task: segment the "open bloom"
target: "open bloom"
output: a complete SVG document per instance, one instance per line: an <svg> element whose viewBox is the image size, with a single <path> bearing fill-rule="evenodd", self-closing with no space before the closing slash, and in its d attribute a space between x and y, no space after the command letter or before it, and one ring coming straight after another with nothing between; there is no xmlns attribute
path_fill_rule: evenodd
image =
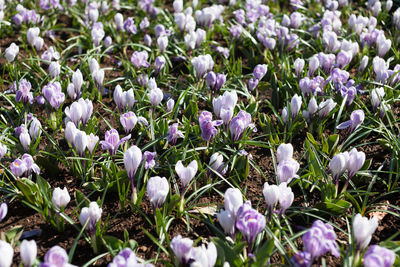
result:
<svg viewBox="0 0 400 267"><path fill-rule="evenodd" d="M31 105L33 102L33 95L31 91L31 83L25 79L22 79L18 84L18 90L16 93L15 101L20 102L22 99L22 101L25 105L28 101ZM12 88L17 89L17 86L15 82Z"/></svg>
<svg viewBox="0 0 400 267"><path fill-rule="evenodd" d="M136 113L130 112L125 113L121 115L120 120L121 124L124 128L125 132L128 133L132 131L135 126L137 122L137 118L135 114Z"/></svg>
<svg viewBox="0 0 400 267"><path fill-rule="evenodd" d="M199 122L202 133L202 136L203 140L208 141L217 134L217 129L214 127L222 124L222 121L218 120L216 121L212 121L212 113L207 111L203 111L200 115L199 118Z"/></svg>
<svg viewBox="0 0 400 267"><path fill-rule="evenodd" d="M140 266L147 267L154 267L154 265L152 264L142 264L138 261L136 256L134 252L129 248L125 248L114 257L113 261L107 266L110 267L124 267L135 266L142 267Z"/></svg>
<svg viewBox="0 0 400 267"><path fill-rule="evenodd" d="M191 266L194 267L212 267L215 265L217 258L217 250L215 246L211 241L209 244L208 242L208 248L203 244L202 246L196 247L192 249L192 261Z"/></svg>
<svg viewBox="0 0 400 267"><path fill-rule="evenodd" d="M185 136L178 128L178 123L175 123L169 126L169 130L167 134L167 140L171 145L175 145L178 138L184 138Z"/></svg>
<svg viewBox="0 0 400 267"><path fill-rule="evenodd" d="M132 55L131 59L131 63L133 64L136 69L139 69L143 67L146 68L150 66L151 65L147 62L148 56L148 55L147 51L140 51L142 52L135 51Z"/></svg>
<svg viewBox="0 0 400 267"><path fill-rule="evenodd" d="M169 185L168 180L164 177L154 176L156 177L151 177L148 181L146 188L147 190L147 194L152 205L154 209L159 208L162 206L169 192Z"/></svg>
<svg viewBox="0 0 400 267"><path fill-rule="evenodd" d="M198 165L196 160L191 161L187 167L185 167L183 166L182 161L178 161L175 167L175 170L181 181L182 185L183 188L186 189L190 182L195 176L197 172L198 168Z"/></svg>
<svg viewBox="0 0 400 267"><path fill-rule="evenodd" d="M51 83L51 82L42 88L42 93L46 99L54 109L58 109L64 101L65 99L65 95L62 91L61 86L62 85L58 82Z"/></svg>
<svg viewBox="0 0 400 267"><path fill-rule="evenodd" d="M378 221L376 217L374 217L371 219L362 216L361 214L358 214L354 217L353 222L353 231L354 239L360 249L363 249L367 247L370 242L373 233L374 233L378 226Z"/></svg>
<svg viewBox="0 0 400 267"><path fill-rule="evenodd" d="M131 138L131 136L130 134L120 140L120 138L117 130L114 129L108 130L105 135L105 139L104 141L100 141L103 150L108 150L108 151L111 155L115 155L117 150L120 145Z"/></svg>
<svg viewBox="0 0 400 267"><path fill-rule="evenodd" d="M361 125L364 120L364 118L365 116L363 111L361 110L356 110L352 112L350 116L350 120L344 122L338 125L337 128L338 129L342 130L343 129L349 128L349 132L351 133Z"/></svg>
<svg viewBox="0 0 400 267"><path fill-rule="evenodd" d="M223 95L216 98L214 98L212 103L214 112L218 118L222 119L225 125L227 125L233 116L234 112L234 109L237 103L238 99L236 91L225 91Z"/></svg>
<svg viewBox="0 0 400 267"><path fill-rule="evenodd" d="M156 164L155 160L156 154L156 152L145 151L144 154L143 158L145 165L145 169L152 169Z"/></svg>
<svg viewBox="0 0 400 267"><path fill-rule="evenodd" d="M212 55L206 54L208 55L201 55L192 59L192 63L196 72L196 75L198 79L201 79L208 71L212 71L214 64L214 62L211 56Z"/></svg>
<svg viewBox="0 0 400 267"><path fill-rule="evenodd" d="M228 166L225 166L225 164L223 161L223 155L217 152L211 156L209 163L210 168L214 171L222 174L223 175L226 173L227 169Z"/></svg>

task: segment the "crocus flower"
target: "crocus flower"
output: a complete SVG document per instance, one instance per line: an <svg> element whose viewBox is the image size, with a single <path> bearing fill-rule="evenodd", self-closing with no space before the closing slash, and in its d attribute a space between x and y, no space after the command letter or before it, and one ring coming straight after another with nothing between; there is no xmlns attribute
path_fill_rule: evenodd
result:
<svg viewBox="0 0 400 267"><path fill-rule="evenodd" d="M19 139L21 144L25 150L26 151L30 150L29 149L29 147L31 143L31 138L29 134L28 129L27 131L24 127L24 129L19 136Z"/></svg>
<svg viewBox="0 0 400 267"><path fill-rule="evenodd" d="M208 85L212 92L219 92L226 80L226 76L223 74L218 73L216 74L212 71L211 71L207 73L206 78L207 85Z"/></svg>
<svg viewBox="0 0 400 267"><path fill-rule="evenodd" d="M227 125L233 116L235 106L236 106L238 98L237 95L236 91L225 91L223 95L216 98L214 98L212 103L214 112L218 118L222 119L225 125Z"/></svg>
<svg viewBox="0 0 400 267"><path fill-rule="evenodd" d="M0 252L2 256L0 259L0 266L5 267L10 267L12 263L14 252L14 251L11 245L5 241L1 240L0 241Z"/></svg>
<svg viewBox="0 0 400 267"><path fill-rule="evenodd" d="M117 150L120 145L131 138L131 136L130 134L120 140L120 138L117 130L114 129L108 130L105 135L105 140L100 142L101 145L103 150L108 150L108 151L111 155L115 155Z"/></svg>
<svg viewBox="0 0 400 267"><path fill-rule="evenodd" d="M18 90L16 93L16 94L15 100L18 102L22 101L25 105L28 101L31 105L33 102L33 95L31 91L30 93L31 87L31 83L25 79L22 79L18 84Z"/></svg>
<svg viewBox="0 0 400 267"><path fill-rule="evenodd" d="M68 121L66 127L65 132L65 136L66 140L70 143L73 148L74 146L75 136L79 130L77 129L75 125L72 121Z"/></svg>
<svg viewBox="0 0 400 267"><path fill-rule="evenodd" d="M342 130L343 129L349 128L349 132L351 133L361 125L364 120L364 112L361 110L356 110L351 113L350 120L344 122L338 125L337 128L338 129Z"/></svg>
<svg viewBox="0 0 400 267"><path fill-rule="evenodd" d="M224 204L225 210L231 213L234 217L235 218L237 214L239 208L243 203L243 198L242 194L240 190L236 188L230 188L228 189L227 189L224 195Z"/></svg>
<svg viewBox="0 0 400 267"><path fill-rule="evenodd" d="M193 242L192 240L188 238L184 238L180 235L174 237L171 241L170 245L172 250L179 261L180 262L184 265L188 263L192 256Z"/></svg>
<svg viewBox="0 0 400 267"><path fill-rule="evenodd" d="M150 267L154 267L154 265L152 264L142 264L138 261L136 256L134 252L129 248L125 248L114 257L113 261L107 266L110 267L122 267L137 266Z"/></svg>
<svg viewBox="0 0 400 267"><path fill-rule="evenodd" d="M297 58L294 63L294 66L293 64L296 74L296 76L299 77L304 67L305 63L304 59L298 58Z"/></svg>
<svg viewBox="0 0 400 267"><path fill-rule="evenodd" d="M8 212L8 207L7 203L2 203L0 206L0 222L5 218Z"/></svg>
<svg viewBox="0 0 400 267"><path fill-rule="evenodd" d="M300 167L299 163L295 160L291 158L287 159L280 162L279 163L277 167L277 176L280 183L284 182L289 183L293 178L297 178L299 176L296 174Z"/></svg>
<svg viewBox="0 0 400 267"><path fill-rule="evenodd" d="M236 226L248 243L250 250L254 241L258 234L260 234L264 229L266 225L266 221L265 216L261 214L255 210L251 208L249 209L244 209L242 213L239 208L239 210L237 215L237 219Z"/></svg>
<svg viewBox="0 0 400 267"><path fill-rule="evenodd" d="M287 160L292 158L293 156L293 148L292 144L288 143L288 144L283 143L279 145L277 149L277 161L278 163L284 160Z"/></svg>
<svg viewBox="0 0 400 267"><path fill-rule="evenodd" d="M377 245L371 245L367 251L364 256L364 262L363 262L365 267L390 267L394 264L396 257L395 253L391 250Z"/></svg>
<svg viewBox="0 0 400 267"><path fill-rule="evenodd" d="M319 61L317 56L313 56L310 60L309 64L309 68L308 75L310 77L312 77L317 69L318 69L319 65Z"/></svg>
<svg viewBox="0 0 400 267"><path fill-rule="evenodd" d="M4 145L0 143L0 159L2 159L5 155L7 152L7 146Z"/></svg>
<svg viewBox="0 0 400 267"><path fill-rule="evenodd" d="M104 27L102 23L101 22L97 22L93 24L91 32L91 38L95 46L99 46L100 42L101 42L105 35Z"/></svg>
<svg viewBox="0 0 400 267"><path fill-rule="evenodd" d="M142 68L142 67L146 68L149 67L149 63L147 61L148 55L147 51L142 51L140 52L136 51L132 54L131 59L131 61L135 68L138 69Z"/></svg>
<svg viewBox="0 0 400 267"><path fill-rule="evenodd" d="M55 47L50 47L42 54L41 59L45 61L50 62L54 59L55 60L59 60L60 58L60 54L53 48Z"/></svg>
<svg viewBox="0 0 400 267"><path fill-rule="evenodd" d="M126 19L124 23L123 27L125 31L132 34L136 34L137 32L137 28L132 17L130 17Z"/></svg>
<svg viewBox="0 0 400 267"><path fill-rule="evenodd" d="M5 56L8 62L13 62L17 55L18 55L19 51L19 47L14 43L12 43L5 51Z"/></svg>
<svg viewBox="0 0 400 267"><path fill-rule="evenodd" d="M85 151L88 146L89 141L86 132L77 130L74 140L74 145L76 149L79 156L84 157L85 153Z"/></svg>
<svg viewBox="0 0 400 267"><path fill-rule="evenodd" d="M114 100L121 113L125 107L132 108L133 106L135 101L133 89L131 88L130 90L123 92L121 86L119 85L118 84L115 88L113 95Z"/></svg>
<svg viewBox="0 0 400 267"><path fill-rule="evenodd" d="M337 103L332 100L333 99L329 99L321 102L320 103L318 107L319 111L318 113L319 117L323 118L327 116L336 106Z"/></svg>
<svg viewBox="0 0 400 267"><path fill-rule="evenodd" d="M144 162L145 160L145 166L144 166L146 170L148 169L152 169L156 164L155 160L156 154L156 152L153 152L145 151L143 157Z"/></svg>
<svg viewBox="0 0 400 267"><path fill-rule="evenodd" d="M291 258L291 263L292 263L294 267L308 267L312 265L311 253L300 251Z"/></svg>
<svg viewBox="0 0 400 267"><path fill-rule="evenodd" d="M212 267L215 265L217 258L217 250L215 246L211 241L209 244L208 242L208 248L206 248L204 244L200 247L197 247L193 248L191 253L192 257L192 261L191 266L195 267L196 266L208 267Z"/></svg>
<svg viewBox="0 0 400 267"><path fill-rule="evenodd" d="M167 140L171 145L175 145L178 138L184 138L185 136L178 128L178 123L175 123L171 125L170 124L169 129L167 135Z"/></svg>
<svg viewBox="0 0 400 267"><path fill-rule="evenodd" d="M198 168L198 165L196 160L191 161L187 167L185 167L182 163L182 161L178 161L175 166L175 170L181 181L183 189L183 191L186 189L190 182L195 176L197 172Z"/></svg>
<svg viewBox="0 0 400 267"><path fill-rule="evenodd" d="M209 163L210 168L214 171L222 174L222 175L226 173L227 169L227 165L224 169L223 155L219 154L221 153L215 152L211 157Z"/></svg>
<svg viewBox="0 0 400 267"><path fill-rule="evenodd" d="M88 138L88 150L90 154L92 154L94 149L97 144L99 140L99 137L94 135L92 132L91 134L87 136Z"/></svg>
<svg viewBox="0 0 400 267"><path fill-rule="evenodd" d="M390 39L386 39L384 35L382 34L377 37L376 46L377 44L378 53L377 53L379 57L383 58L388 51L390 50L391 44L392 41Z"/></svg>
<svg viewBox="0 0 400 267"><path fill-rule="evenodd" d="M336 234L333 229L333 228L330 224L318 220L313 223L311 228L304 234L302 238L305 252L311 253L311 260L317 259L328 252L330 252L336 257L340 256L339 248L336 242Z"/></svg>
<svg viewBox="0 0 400 267"><path fill-rule="evenodd" d="M37 118L33 118L30 123L29 132L30 135L33 140L36 140L41 134L41 130L42 126L40 122Z"/></svg>
<svg viewBox="0 0 400 267"><path fill-rule="evenodd" d="M148 181L146 188L147 190L147 194L152 205L154 209L159 208L162 206L169 192L169 185L168 180L164 177L154 176L156 177L151 177Z"/></svg>
<svg viewBox="0 0 400 267"><path fill-rule="evenodd" d="M27 240L23 240L21 243L20 250L20 254L22 262L24 266L25 267L32 267L36 259L37 253L37 246L35 241L33 240L29 241Z"/></svg>
<svg viewBox="0 0 400 267"><path fill-rule="evenodd" d="M347 169L347 167L349 159L349 154L348 152L344 152L336 155L332 158L329 164L329 169L333 176L334 180L338 181L338 180L343 174Z"/></svg>
<svg viewBox="0 0 400 267"><path fill-rule="evenodd" d="M372 89L371 94L371 100L374 112L375 111L376 111L381 102L381 101L384 97L385 96L385 92L383 87L378 87L380 88L376 88Z"/></svg>
<svg viewBox="0 0 400 267"><path fill-rule="evenodd" d="M14 176L19 177L23 175L27 170L27 167L25 162L20 159L16 159L17 160L13 160L15 161L11 163L10 168L10 169Z"/></svg>
<svg viewBox="0 0 400 267"><path fill-rule="evenodd" d="M62 190L60 187L58 187L54 189L52 196L52 203L59 209L65 208L69 202L70 202L71 198L66 187L65 186Z"/></svg>
<svg viewBox="0 0 400 267"><path fill-rule="evenodd" d="M232 237L234 236L235 232L235 223L236 219L234 215L230 212L226 210L222 209L218 214L217 212L217 218L219 222L225 233Z"/></svg>
<svg viewBox="0 0 400 267"><path fill-rule="evenodd" d="M82 107L79 103L80 102L73 102L69 108L68 106L65 110L65 112L67 116L75 125L75 126L79 126L79 122L81 121L82 115L83 112Z"/></svg>
<svg viewBox="0 0 400 267"><path fill-rule="evenodd" d="M91 202L88 207L86 207L82 208L79 218L79 220L82 226L83 226L89 221L86 227L89 233L94 234L95 234L97 221L98 222L99 221L101 217L102 209L98 206L97 202Z"/></svg>
<svg viewBox="0 0 400 267"><path fill-rule="evenodd" d="M39 265L39 267L46 267L51 266L64 267L71 266L68 262L68 255L64 249L58 246L53 246L46 254L44 258L44 262Z"/></svg>
<svg viewBox="0 0 400 267"><path fill-rule="evenodd" d="M49 85L44 86L42 90L42 93L46 99L54 109L58 109L64 101L65 100L65 96L63 92L62 93L61 84L58 82L51 83L51 82L47 84Z"/></svg>
<svg viewBox="0 0 400 267"><path fill-rule="evenodd" d="M105 74L104 69L100 69L100 68L92 72L92 78L94 81L96 85L99 89L101 89L104 81L104 78Z"/></svg>
<svg viewBox="0 0 400 267"><path fill-rule="evenodd" d="M292 204L294 199L294 195L291 188L292 187L288 187L286 182L282 182L279 186L278 188L279 190L279 197L278 197L280 209L280 214L283 214Z"/></svg>
<svg viewBox="0 0 400 267"><path fill-rule="evenodd" d="M53 78L57 77L60 73L61 72L60 65L57 61L54 61L50 63L49 68L49 74L51 78Z"/></svg>
<svg viewBox="0 0 400 267"><path fill-rule="evenodd" d="M237 141L241 139L245 130L249 127L255 129L254 125L251 124L251 115L242 109L237 115L237 116L232 119L229 126L233 141Z"/></svg>
<svg viewBox="0 0 400 267"><path fill-rule="evenodd" d="M367 247L370 242L373 233L374 233L378 226L378 221L376 217L374 217L371 219L364 217L360 214L358 214L354 217L353 222L353 233L354 239L359 249L363 249Z"/></svg>
<svg viewBox="0 0 400 267"><path fill-rule="evenodd" d="M253 73L254 78L258 80L262 80L262 79L265 75L267 71L267 65L265 64L259 64L254 68Z"/></svg>
<svg viewBox="0 0 400 267"><path fill-rule="evenodd" d="M141 150L137 146L133 145L124 153L124 165L127 172L129 178L133 181L133 178L142 160L142 154Z"/></svg>
<svg viewBox="0 0 400 267"><path fill-rule="evenodd" d="M123 15L120 13L116 13L118 14L115 14L114 19L114 23L115 21L117 31L124 31L124 22Z"/></svg>
<svg viewBox="0 0 400 267"><path fill-rule="evenodd" d="M154 68L155 70L155 76L157 76L162 68L165 66L166 62L166 60L164 56L158 56L157 58L156 56Z"/></svg>
<svg viewBox="0 0 400 267"><path fill-rule="evenodd" d="M363 72L367 66L368 64L369 59L368 56L363 56L363 57L360 63L358 70L359 72Z"/></svg>
<svg viewBox="0 0 400 267"><path fill-rule="evenodd" d="M199 122L202 133L202 136L203 140L208 141L217 134L217 129L214 127L222 124L222 121L219 120L215 121L212 120L212 113L207 111L203 111L200 115L199 118Z"/></svg>
<svg viewBox="0 0 400 267"><path fill-rule="evenodd" d="M168 45L168 37L164 35L165 36L161 36L157 38L157 44L159 49L162 55L165 52L166 48Z"/></svg>
<svg viewBox="0 0 400 267"><path fill-rule="evenodd" d="M125 113L121 115L120 120L121 124L124 128L125 132L128 133L132 131L135 126L137 122L137 118L135 114L136 113L130 112Z"/></svg>
<svg viewBox="0 0 400 267"><path fill-rule="evenodd" d="M348 172L348 179L349 179L354 176L357 172L359 170L360 170L363 165L365 161L365 153L361 151L359 153L356 148L353 148L349 153L349 158L347 166Z"/></svg>
<svg viewBox="0 0 400 267"><path fill-rule="evenodd" d="M278 201L279 197L279 187L276 185L269 185L267 181L264 185L263 189L263 193L266 203L266 205L270 214L272 213Z"/></svg>
<svg viewBox="0 0 400 267"><path fill-rule="evenodd" d="M75 71L72 76L72 80L74 88L75 97L72 99L76 99L80 97L81 93L81 88L83 84L83 77L81 72L79 69Z"/></svg>
<svg viewBox="0 0 400 267"><path fill-rule="evenodd" d="M289 118L288 112L288 108L286 107L285 106L282 110L281 115L283 123L286 124Z"/></svg>
<svg viewBox="0 0 400 267"><path fill-rule="evenodd" d="M174 99L170 98L167 102L167 110L168 112L172 112L174 108L175 104L175 103Z"/></svg>
<svg viewBox="0 0 400 267"><path fill-rule="evenodd" d="M214 62L211 56L212 55L206 54L208 55L203 55L196 57L192 59L192 63L196 72L196 75L199 80L209 71L212 71L214 64Z"/></svg>
<svg viewBox="0 0 400 267"><path fill-rule="evenodd" d="M150 89L150 90L148 94L149 99L152 106L156 106L162 102L163 98L163 94L162 90L157 87Z"/></svg>

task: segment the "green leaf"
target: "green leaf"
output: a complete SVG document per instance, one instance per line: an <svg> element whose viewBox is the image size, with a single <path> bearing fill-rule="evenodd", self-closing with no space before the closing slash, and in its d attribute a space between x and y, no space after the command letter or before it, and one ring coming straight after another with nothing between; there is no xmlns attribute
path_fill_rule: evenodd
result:
<svg viewBox="0 0 400 267"><path fill-rule="evenodd" d="M107 235L102 237L104 238L102 239L104 244L107 248L111 248L113 250L121 250L124 242L117 238L112 236Z"/></svg>
<svg viewBox="0 0 400 267"><path fill-rule="evenodd" d="M336 199L334 200L321 202L315 205L315 208L317 208L334 214L337 215L343 214L345 211L351 207L351 203L347 201L343 200Z"/></svg>
<svg viewBox="0 0 400 267"><path fill-rule="evenodd" d="M258 250L256 254L256 261L251 265L252 267L261 266L266 266L267 262L270 257L275 246L274 245L274 239L269 239L271 240L266 241L262 246L258 248Z"/></svg>

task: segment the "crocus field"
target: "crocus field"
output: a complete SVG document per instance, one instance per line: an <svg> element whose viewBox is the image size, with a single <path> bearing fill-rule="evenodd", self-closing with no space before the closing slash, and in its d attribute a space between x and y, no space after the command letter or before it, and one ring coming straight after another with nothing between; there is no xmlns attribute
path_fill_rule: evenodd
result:
<svg viewBox="0 0 400 267"><path fill-rule="evenodd" d="M19 266L63 267L72 266L190 266L194 267L231 266L344 266L387 267L400 265L400 1L299 0L0 0L0 267Z"/></svg>

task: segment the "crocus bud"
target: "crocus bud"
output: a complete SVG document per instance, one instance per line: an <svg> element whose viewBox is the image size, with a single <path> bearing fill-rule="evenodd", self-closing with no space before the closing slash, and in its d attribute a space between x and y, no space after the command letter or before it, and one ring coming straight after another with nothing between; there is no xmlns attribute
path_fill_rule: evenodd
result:
<svg viewBox="0 0 400 267"><path fill-rule="evenodd" d="M160 51L162 55L165 51L168 45L168 37L166 36L160 36L159 38L158 36L157 43L158 47L160 50Z"/></svg>
<svg viewBox="0 0 400 267"><path fill-rule="evenodd" d="M298 58L297 58L294 63L294 67L296 74L297 77L299 77L304 67L305 63L304 59Z"/></svg>
<svg viewBox="0 0 400 267"><path fill-rule="evenodd" d="M385 267L392 267L396 259L396 255L395 254L392 250L376 245L371 245L365 254L363 263L365 267L378 267L376 266Z"/></svg>
<svg viewBox="0 0 400 267"><path fill-rule="evenodd" d="M319 117L323 118L327 116L335 107L337 103L335 102L330 98L331 99L329 99L325 101L320 102L319 106L319 111L318 113Z"/></svg>
<svg viewBox="0 0 400 267"><path fill-rule="evenodd" d="M4 145L0 143L0 159L2 159L5 155L7 152L7 146Z"/></svg>
<svg viewBox="0 0 400 267"><path fill-rule="evenodd" d="M129 148L124 154L124 165L127 172L128 176L131 180L132 181L135 174L142 160L142 151L138 147L134 145Z"/></svg>
<svg viewBox="0 0 400 267"><path fill-rule="evenodd" d="M154 176L156 177L151 177L148 181L146 188L147 190L147 194L152 205L154 209L159 208L162 206L169 192L169 185L168 180L164 177Z"/></svg>
<svg viewBox="0 0 400 267"><path fill-rule="evenodd" d="M170 98L167 102L167 110L168 112L172 112L174 108L175 104L175 103L174 99Z"/></svg>
<svg viewBox="0 0 400 267"><path fill-rule="evenodd" d="M318 105L314 97L313 96L310 100L309 104L308 105L308 111L310 115L313 115L318 109Z"/></svg>
<svg viewBox="0 0 400 267"><path fill-rule="evenodd" d="M386 39L384 35L382 34L378 36L376 43L378 51L378 53L377 53L379 57L383 58L388 51L390 50L391 45L391 41L390 39Z"/></svg>
<svg viewBox="0 0 400 267"><path fill-rule="evenodd" d="M115 21L117 31L124 31L124 19L122 14L121 13L117 13L114 17L114 23Z"/></svg>
<svg viewBox="0 0 400 267"><path fill-rule="evenodd" d="M19 47L14 43L12 43L5 51L5 56L8 62L13 62L16 56L18 55L19 51Z"/></svg>
<svg viewBox="0 0 400 267"><path fill-rule="evenodd" d="M310 59L309 66L308 76L311 77L313 76L315 71L318 69L319 65L319 61L317 56L314 56Z"/></svg>
<svg viewBox="0 0 400 267"><path fill-rule="evenodd" d="M51 78L53 78L57 77L60 73L61 69L60 71L60 64L58 62L55 61L51 62L51 63L49 67L49 73Z"/></svg>
<svg viewBox="0 0 400 267"><path fill-rule="evenodd" d="M82 107L79 103L80 102L73 102L71 106L70 107L69 112L69 116L72 122L77 126L78 126L81 119L82 115L83 112Z"/></svg>
<svg viewBox="0 0 400 267"><path fill-rule="evenodd" d="M78 68L73 74L72 76L72 80L74 87L75 92L76 94L76 98L79 98L81 93L81 89L83 82L83 77L81 72Z"/></svg>
<svg viewBox="0 0 400 267"><path fill-rule="evenodd" d="M235 217L239 208L243 203L243 198L242 194L240 190L236 188L230 188L228 189L227 189L224 195L224 202L225 210L229 212Z"/></svg>
<svg viewBox="0 0 400 267"><path fill-rule="evenodd" d="M378 87L380 88L376 88L372 89L371 94L371 100L374 112L375 111L376 111L381 102L385 95L385 91L383 87Z"/></svg>
<svg viewBox="0 0 400 267"><path fill-rule="evenodd" d="M27 130L25 130L19 135L19 139L21 144L25 150L26 151L30 150L29 149L29 147L31 143L31 138Z"/></svg>
<svg viewBox="0 0 400 267"><path fill-rule="evenodd" d="M155 75L159 75L158 74L163 67L165 66L166 62L166 60L164 56L158 56L155 60Z"/></svg>
<svg viewBox="0 0 400 267"><path fill-rule="evenodd" d="M348 152L344 152L336 155L332 158L329 164L329 169L333 176L334 180L338 181L338 180L343 174L347 169L347 165L349 160L349 154Z"/></svg>
<svg viewBox="0 0 400 267"><path fill-rule="evenodd" d="M221 210L217 215L217 218L220 224L224 230L224 232L232 237L234 236L235 232L235 216L230 212L225 210Z"/></svg>
<svg viewBox="0 0 400 267"><path fill-rule="evenodd" d="M280 213L283 214L292 204L294 199L294 195L291 188L287 186L287 184L288 183L284 182L279 185L279 198Z"/></svg>
<svg viewBox="0 0 400 267"><path fill-rule="evenodd" d="M34 46L35 42L35 39L37 39L39 35L40 31L40 29L36 27L34 28L29 28L27 32L27 39L29 44L33 46Z"/></svg>
<svg viewBox="0 0 400 267"><path fill-rule="evenodd" d="M29 131L29 133L32 139L35 140L41 135L41 130L42 126L40 122L37 118L33 118L30 124Z"/></svg>
<svg viewBox="0 0 400 267"><path fill-rule="evenodd" d="M27 240L23 240L20 247L20 254L22 262L24 266L25 267L32 267L36 259L37 253L37 246L35 241L33 240L29 241Z"/></svg>
<svg viewBox="0 0 400 267"><path fill-rule="evenodd" d="M183 265L187 264L191 258L191 254L193 247L193 242L192 240L188 238L184 238L180 235L174 237L171 241L170 246L176 257L182 264Z"/></svg>
<svg viewBox="0 0 400 267"><path fill-rule="evenodd" d="M11 266L14 253L12 246L8 243L6 241L0 240L0 254L2 255L0 259L0 266L5 267L9 267Z"/></svg>
<svg viewBox="0 0 400 267"><path fill-rule="evenodd" d="M361 151L359 153L356 148L353 148L349 153L349 159L347 167L348 169L348 173L349 179L355 175L358 170L360 170L363 165L365 161L365 153Z"/></svg>
<svg viewBox="0 0 400 267"><path fill-rule="evenodd" d="M268 207L269 212L272 212L278 201L279 197L279 187L276 185L269 185L267 181L264 185L263 189L263 193L266 203L267 209Z"/></svg>
<svg viewBox="0 0 400 267"><path fill-rule="evenodd" d="M83 157L85 153L85 151L88 146L88 139L87 134L83 131L79 131L79 129L75 136L74 143L74 145L76 149L79 156Z"/></svg>
<svg viewBox="0 0 400 267"><path fill-rule="evenodd" d="M182 12L183 8L183 0L174 0L173 5L173 6L175 13L179 13Z"/></svg>
<svg viewBox="0 0 400 267"><path fill-rule="evenodd" d="M385 8L387 12L388 10L388 13L391 9L393 5L393 1L392 0L388 0L387 2L386 0L386 5Z"/></svg>
<svg viewBox="0 0 400 267"><path fill-rule="evenodd" d="M5 218L8 212L8 207L7 203L2 203L0 206L0 222Z"/></svg>
<svg viewBox="0 0 400 267"><path fill-rule="evenodd" d="M69 96L70 96L72 100L75 100L77 98L77 94L76 96L74 85L71 83L69 84L68 84L67 88L67 92Z"/></svg>
<svg viewBox="0 0 400 267"><path fill-rule="evenodd" d="M89 221L86 227L86 228L92 235L95 234L96 229L96 225L97 223L101 217L102 209L98 206L97 202L91 202L88 207L86 207L82 208L79 218L79 220L82 226L84 226L85 225L87 221Z"/></svg>
<svg viewBox="0 0 400 267"><path fill-rule="evenodd" d="M147 33L144 37L144 42L146 46L151 47L152 43L152 39L150 35L148 34Z"/></svg>
<svg viewBox="0 0 400 267"><path fill-rule="evenodd" d="M374 217L371 219L364 217L360 214L358 214L354 217L353 222L353 231L354 239L359 248L362 249L366 248L370 242L373 233L374 233L378 226L378 221L376 217Z"/></svg>
<svg viewBox="0 0 400 267"><path fill-rule="evenodd" d="M360 65L358 69L359 72L363 72L364 71L368 64L369 59L368 56L363 56L363 57L361 61Z"/></svg>
<svg viewBox="0 0 400 267"><path fill-rule="evenodd" d="M267 71L267 65L265 64L260 64L256 66L253 71L253 75L255 79L260 80L264 77Z"/></svg>
<svg viewBox="0 0 400 267"><path fill-rule="evenodd" d="M65 208L69 202L70 202L71 198L68 192L67 188L62 189L59 187L58 187L54 189L52 197L52 203L59 209Z"/></svg>
<svg viewBox="0 0 400 267"><path fill-rule="evenodd" d="M121 115L120 120L121 124L124 128L125 132L128 133L134 128L137 122L137 118L135 114L136 113L131 112L127 112L127 113Z"/></svg>
<svg viewBox="0 0 400 267"><path fill-rule="evenodd" d="M283 123L286 124L289 118L288 114L288 110L287 107L284 107L282 110L281 115Z"/></svg>
<svg viewBox="0 0 400 267"><path fill-rule="evenodd" d="M80 130L78 130L73 122L69 121L66 126L65 133L65 137L68 142L73 146L74 146L75 137L77 133Z"/></svg>
<svg viewBox="0 0 400 267"><path fill-rule="evenodd" d="M185 167L182 163L182 161L178 161L176 165L175 166L175 170L181 181L183 189L183 191L185 191L190 182L195 176L197 172L198 168L198 165L196 160L191 161L187 167Z"/></svg>
<svg viewBox="0 0 400 267"><path fill-rule="evenodd" d="M99 69L97 70L92 73L92 77L96 84L99 89L102 87L104 79L104 76L105 74L103 69Z"/></svg>
<svg viewBox="0 0 400 267"><path fill-rule="evenodd" d="M161 103L161 102L163 98L163 94L162 90L157 87L150 90L148 94L149 99L152 106L156 106Z"/></svg>
<svg viewBox="0 0 400 267"><path fill-rule="evenodd" d="M294 119L297 115L299 112L301 108L302 102L302 98L296 94L292 97L291 101L291 105L290 107L292 119Z"/></svg>
<svg viewBox="0 0 400 267"><path fill-rule="evenodd" d="M278 163L284 160L287 160L292 158L293 156L293 148L292 144L286 144L282 143L277 149L277 161Z"/></svg>

